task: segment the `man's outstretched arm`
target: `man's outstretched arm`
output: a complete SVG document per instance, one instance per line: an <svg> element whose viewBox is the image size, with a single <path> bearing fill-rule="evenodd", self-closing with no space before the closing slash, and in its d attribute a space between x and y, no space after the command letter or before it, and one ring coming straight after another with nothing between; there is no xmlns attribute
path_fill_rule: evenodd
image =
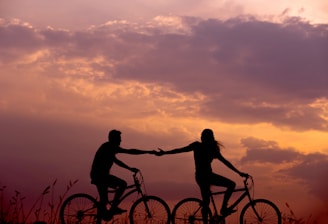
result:
<svg viewBox="0 0 328 224"><path fill-rule="evenodd" d="M192 151L192 147L188 146L180 148L178 148L170 150L164 151L163 149L159 148L157 149L160 151L156 151L155 154L159 156L166 154L176 154L181 153L188 152Z"/></svg>
<svg viewBox="0 0 328 224"><path fill-rule="evenodd" d="M120 148L119 154L120 153L130 154L134 155L149 154L154 154L157 152L154 150L148 150L132 149L128 149Z"/></svg>

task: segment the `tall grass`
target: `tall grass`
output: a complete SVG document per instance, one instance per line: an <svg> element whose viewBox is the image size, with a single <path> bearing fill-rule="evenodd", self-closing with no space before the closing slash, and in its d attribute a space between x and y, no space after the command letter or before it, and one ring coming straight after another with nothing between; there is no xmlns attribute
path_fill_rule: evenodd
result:
<svg viewBox="0 0 328 224"><path fill-rule="evenodd" d="M14 194L8 201L5 200L5 196L4 192L7 186L0 186L0 224L17 224L38 223L42 222L43 223L54 224L59 223L59 219L58 214L63 200L69 191L78 181L78 180L71 181L67 184L66 189L63 194L59 195L57 199L56 195L55 188L57 182L57 178L53 183L45 188L34 202L28 210L25 206L26 197L20 192L15 189Z"/></svg>
<svg viewBox="0 0 328 224"><path fill-rule="evenodd" d="M318 223L315 219L314 221L312 215L311 215L307 218L306 219L302 218L298 218L293 211L288 203L285 203L286 206L288 210L288 212L282 214L282 218L283 224L318 224Z"/></svg>
<svg viewBox="0 0 328 224"><path fill-rule="evenodd" d="M8 188L5 186L0 186L0 224L28 224L32 223L37 224L60 224L59 215L59 211L63 201L72 187L78 182L78 180L70 181L68 183L65 190L62 194L57 196L55 189L57 181L57 178L53 183L45 188L34 202L29 209L26 209L24 202L25 202L26 198L22 193L16 190L14 191L14 195L7 201L5 197L5 190ZM311 215L306 218L301 218L297 217L292 209L288 203L285 204L287 208L287 212L282 212L282 224L319 224ZM106 224L127 224L129 223L127 214L123 215L115 218Z"/></svg>

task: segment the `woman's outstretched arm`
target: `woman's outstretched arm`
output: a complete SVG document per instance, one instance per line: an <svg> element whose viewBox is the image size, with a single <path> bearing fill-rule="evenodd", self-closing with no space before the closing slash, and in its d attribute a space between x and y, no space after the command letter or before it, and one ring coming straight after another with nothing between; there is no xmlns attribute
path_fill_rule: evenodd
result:
<svg viewBox="0 0 328 224"><path fill-rule="evenodd" d="M159 156L166 154L176 154L180 153L189 152L193 150L191 146L189 144L188 146L180 148L173 149L165 151L163 149L159 148L158 147L159 151L157 153L158 157Z"/></svg>
<svg viewBox="0 0 328 224"><path fill-rule="evenodd" d="M249 175L246 173L240 172L237 168L233 166L231 162L230 162L222 156L221 152L218 158L222 163L223 163L229 168L237 173L241 176L245 177Z"/></svg>

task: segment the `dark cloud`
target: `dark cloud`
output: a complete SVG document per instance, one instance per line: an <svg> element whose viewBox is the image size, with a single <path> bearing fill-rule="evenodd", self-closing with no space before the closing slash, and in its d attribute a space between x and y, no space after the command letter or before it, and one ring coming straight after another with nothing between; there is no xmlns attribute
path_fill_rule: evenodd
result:
<svg viewBox="0 0 328 224"><path fill-rule="evenodd" d="M263 90L263 94L259 93L258 97L253 96L251 97L247 96L243 97L243 96L238 97L238 93L234 96L230 97L218 96L208 101L204 106L202 112L212 117L216 115L216 116L224 121L234 123L244 123L248 124L265 122L270 123L278 127L289 128L298 131L302 131L314 129L317 130L327 130L328 126L327 120L320 115L326 110L322 107L317 107L315 108L310 106L311 101L303 98L298 99L286 97L279 97L281 102L277 99L269 100L271 96L266 94L265 90ZM287 102L288 98L292 101Z"/></svg>
<svg viewBox="0 0 328 224"><path fill-rule="evenodd" d="M241 162L250 164L255 162L262 163L282 164L290 161L292 165L287 168L280 169L278 173L285 175L290 178L301 181L301 183L307 186L312 194L324 200L328 199L327 183L324 180L328 173L328 157L326 154L318 153L312 153L306 154L299 152L292 148L282 148L274 141L266 141L250 137L241 140L242 145L246 148L246 155L241 160Z"/></svg>
<svg viewBox="0 0 328 224"><path fill-rule="evenodd" d="M241 140L241 144L246 148L246 154L241 160L241 162L246 162L250 163L255 162L266 163L266 162L278 164L285 162L291 162L296 160L303 156L302 154L291 148L284 149L279 147L278 143L274 141L267 141L258 139L256 138L250 137Z"/></svg>
<svg viewBox="0 0 328 224"><path fill-rule="evenodd" d="M327 176L328 172L328 157L326 154L318 153L313 153L304 155L302 161L290 168L280 170L281 173L300 180L309 187L311 193L324 200L328 200L328 183L324 180Z"/></svg>
<svg viewBox="0 0 328 224"><path fill-rule="evenodd" d="M14 24L9 23L9 24L4 25L0 26L0 32L2 39L1 37L0 45L3 50L6 49L11 49L13 48L17 50L20 49L27 49L33 47L40 47L38 43L42 42L41 41L40 37L35 29L29 25L25 24L14 23Z"/></svg>
<svg viewBox="0 0 328 224"><path fill-rule="evenodd" d="M24 24L0 24L0 37L1 35L0 44L0 63L10 63L23 56L32 53L37 50L42 48L42 41L41 36L39 36L35 29L34 29L28 25Z"/></svg>
<svg viewBox="0 0 328 224"><path fill-rule="evenodd" d="M277 24L253 20L247 21L237 19L222 23L214 20L201 22L202 26L198 24L196 35L199 39L196 43L202 42L213 48L212 57L207 57L207 61L215 61L217 65L213 70L205 71L211 74L212 78L203 78L207 81L213 80L206 88L210 89L215 88L213 93L207 91L209 98L202 112L206 115L229 122L248 123L267 122L279 126L283 126L298 130L314 129L327 130L327 121L318 115L323 111L319 108L312 108L307 105L317 98L324 98L327 90L328 78L326 74L328 68L323 58L327 57L328 48L327 35L327 26L315 26L296 20L287 21L283 24Z"/></svg>
<svg viewBox="0 0 328 224"><path fill-rule="evenodd" d="M313 25L296 18L290 18L282 23L276 23L260 21L250 17L240 17L224 21L213 19L203 20L191 17L177 18L175 22L180 25L136 24L120 21L114 21L85 30L75 31L68 31L52 29L35 29L22 23L8 23L0 27L0 33L2 37L0 41L1 60L8 61L45 49L49 51L47 57L33 62L31 66L42 63L44 75L66 76L72 74L98 82L111 82L115 80L132 80L162 84L168 84L177 91L188 93L200 92L206 97L199 112L199 116L231 123L270 123L276 126L302 131L309 130L328 130L328 120L322 116L326 108L310 106L317 99L327 100L328 68L326 61L328 57L328 33L327 25ZM105 74L100 77L92 77L91 71L84 76L76 75L84 71L77 70L69 73L62 72L68 69L72 70L81 67L79 60L88 62L89 70ZM99 57L103 60L92 60Z"/></svg>
<svg viewBox="0 0 328 224"><path fill-rule="evenodd" d="M266 122L281 127L286 127L300 131L312 129L327 130L327 120L319 115L323 112L322 108L313 108L308 105L318 98L326 98L327 92L328 77L326 73L328 67L324 59L328 57L327 25L315 26L296 19L290 19L281 24L258 21L254 19L247 19L237 18L224 22L217 20L206 20L198 22L185 20L186 24L191 27L191 34L186 35L178 34L152 34L157 41L154 48L147 52L133 63L119 65L116 75L119 77L156 82L161 81L173 83L178 91L191 92L198 91L204 93L208 100L203 104L200 115L235 123L249 123Z"/></svg>

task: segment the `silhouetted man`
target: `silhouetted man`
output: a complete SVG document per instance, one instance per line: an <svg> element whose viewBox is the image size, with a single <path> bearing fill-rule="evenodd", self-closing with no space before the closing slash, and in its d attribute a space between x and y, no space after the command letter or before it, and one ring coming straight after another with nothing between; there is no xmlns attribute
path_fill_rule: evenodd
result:
<svg viewBox="0 0 328 224"><path fill-rule="evenodd" d="M114 163L121 167L129 170L133 172L137 172L139 170L136 168L132 168L127 165L118 159L117 160L116 154L121 153L131 154L136 155L149 153L150 154L156 153L156 151L147 151L136 149L125 149L120 147L121 139L121 132L117 130L111 130L108 135L108 141L102 144L99 148L95 155L92 166L90 175L91 177L91 183L96 185L99 194L100 200L100 213L103 219L110 219L114 214L118 214L122 213L126 211L118 207L119 199L123 194L127 186L127 182L126 181L115 176L110 174L110 169ZM107 210L106 205L108 201L108 187L116 189L116 191L111 207L109 211Z"/></svg>

